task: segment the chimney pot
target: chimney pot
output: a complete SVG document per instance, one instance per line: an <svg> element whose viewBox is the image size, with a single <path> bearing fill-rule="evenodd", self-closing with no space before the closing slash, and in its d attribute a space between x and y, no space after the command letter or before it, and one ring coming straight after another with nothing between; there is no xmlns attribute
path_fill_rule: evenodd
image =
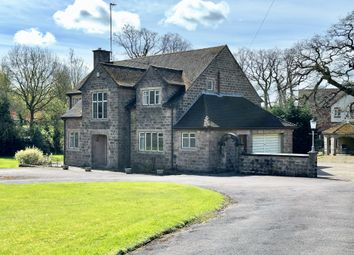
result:
<svg viewBox="0 0 354 255"><path fill-rule="evenodd" d="M93 64L95 68L99 63L104 62L110 62L110 51L104 50L103 50L100 48L96 49L98 50L93 50Z"/></svg>

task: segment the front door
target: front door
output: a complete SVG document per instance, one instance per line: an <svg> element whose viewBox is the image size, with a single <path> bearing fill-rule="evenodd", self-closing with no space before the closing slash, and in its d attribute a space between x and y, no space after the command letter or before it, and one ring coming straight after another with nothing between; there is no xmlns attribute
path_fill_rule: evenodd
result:
<svg viewBox="0 0 354 255"><path fill-rule="evenodd" d="M92 166L95 168L105 168L107 165L107 136L105 135L93 135L92 138Z"/></svg>

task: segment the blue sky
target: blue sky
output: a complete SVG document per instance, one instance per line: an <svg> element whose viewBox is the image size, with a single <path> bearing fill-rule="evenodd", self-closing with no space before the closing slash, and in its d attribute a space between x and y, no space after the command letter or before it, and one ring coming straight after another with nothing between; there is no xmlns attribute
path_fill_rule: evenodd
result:
<svg viewBox="0 0 354 255"><path fill-rule="evenodd" d="M276 47L283 48L290 47L299 40L308 38L317 33L322 33L332 24L336 22L354 8L354 1L350 0L323 1L315 0L274 0L268 16L253 43L251 43L270 5L272 0L148 0L111 0L116 4L113 15L114 23L114 30L118 31L126 23L139 27L145 27L160 33L175 32L180 34L191 42L194 48L206 47L224 44L228 44L232 51L239 47L268 48ZM4 56L11 47L16 43L47 47L60 56L66 56L70 47L91 66L92 50L101 47L109 50L108 15L108 1L104 0L30 0L26 1L12 0L0 0L0 57ZM115 45L113 49L116 58L123 58L123 50Z"/></svg>

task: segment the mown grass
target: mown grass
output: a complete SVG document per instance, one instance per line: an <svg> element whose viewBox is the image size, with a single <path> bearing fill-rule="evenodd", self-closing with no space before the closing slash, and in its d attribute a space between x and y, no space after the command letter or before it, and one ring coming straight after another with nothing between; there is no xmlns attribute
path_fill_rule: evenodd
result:
<svg viewBox="0 0 354 255"><path fill-rule="evenodd" d="M8 157L1 157L0 160L0 168L17 168L18 166L18 161L16 159Z"/></svg>
<svg viewBox="0 0 354 255"><path fill-rule="evenodd" d="M158 235L169 229L176 227L221 207L224 202L224 197L216 192L191 186L161 183L48 183L44 184L32 184L0 185L0 255L12 254L116 254L120 250L124 250L142 243L154 236Z"/></svg>
<svg viewBox="0 0 354 255"><path fill-rule="evenodd" d="M55 155L51 155L51 160L55 162L63 162L64 160L64 156L61 154L53 154Z"/></svg>

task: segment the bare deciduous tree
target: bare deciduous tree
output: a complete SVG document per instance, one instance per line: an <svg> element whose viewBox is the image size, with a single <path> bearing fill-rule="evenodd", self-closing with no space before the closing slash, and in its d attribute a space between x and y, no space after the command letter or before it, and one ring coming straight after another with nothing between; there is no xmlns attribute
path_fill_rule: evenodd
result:
<svg viewBox="0 0 354 255"><path fill-rule="evenodd" d="M69 73L69 75L71 83L71 89L72 89L76 88L80 81L86 76L88 72L88 68L85 64L85 63L83 59L75 55L75 53L73 49L69 49L69 53L67 63L66 63Z"/></svg>
<svg viewBox="0 0 354 255"><path fill-rule="evenodd" d="M297 59L297 63L304 75L308 75L316 79L315 86L315 91L322 83L327 83L336 87L341 91L354 96L354 82L353 78L354 74L354 10L349 15L331 27L325 35L317 35L311 39L301 42L296 45Z"/></svg>
<svg viewBox="0 0 354 255"><path fill-rule="evenodd" d="M140 30L130 25L125 25L120 33L115 33L114 38L115 42L124 49L129 58L134 58L163 53L182 51L190 48L191 46L189 42L181 37L179 34L168 33L160 37L157 33L149 30L145 28L140 29Z"/></svg>
<svg viewBox="0 0 354 255"><path fill-rule="evenodd" d="M190 42L189 42L176 33L167 33L162 36L160 40L161 41L160 44L161 52L164 53L171 53L180 51L184 51L190 49L191 49L191 45Z"/></svg>
<svg viewBox="0 0 354 255"><path fill-rule="evenodd" d="M3 60L3 65L8 75L13 87L13 91L19 98L23 100L30 115L30 126L32 127L34 123L36 113L45 109L45 108L55 96L54 92L55 88L56 78L55 74L59 67L59 65L56 57L51 54L48 50L37 47L34 48L25 46L14 46Z"/></svg>

